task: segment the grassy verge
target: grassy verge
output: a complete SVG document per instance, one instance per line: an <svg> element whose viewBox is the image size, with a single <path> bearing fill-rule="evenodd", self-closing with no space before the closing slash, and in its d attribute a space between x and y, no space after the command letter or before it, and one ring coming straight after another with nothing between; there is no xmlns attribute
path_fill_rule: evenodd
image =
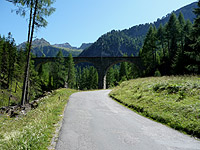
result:
<svg viewBox="0 0 200 150"><path fill-rule="evenodd" d="M109 95L119 102L128 107L144 115L157 121L168 125L175 129L185 132L196 137L200 138L200 77L196 76L180 76L178 77L161 77L143 78L124 82L119 86L113 89L113 90Z"/></svg>
<svg viewBox="0 0 200 150"><path fill-rule="evenodd" d="M55 124L57 124L61 118L61 114L62 114L65 106L69 97L72 93L76 92L75 90L67 89L59 89L54 92L51 96L40 101L38 108L34 109L26 114L28 115L17 118L9 118L6 116L0 116L0 149L3 150L29 149L34 150L42 150L47 149L47 148L50 144L51 143L52 135L55 131L56 127Z"/></svg>

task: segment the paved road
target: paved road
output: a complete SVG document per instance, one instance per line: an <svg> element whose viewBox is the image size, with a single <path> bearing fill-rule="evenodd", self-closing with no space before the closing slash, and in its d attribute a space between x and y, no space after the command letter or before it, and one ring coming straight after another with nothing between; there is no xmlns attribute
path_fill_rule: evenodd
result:
<svg viewBox="0 0 200 150"><path fill-rule="evenodd" d="M146 118L141 116L126 108L117 103L108 97L109 90L100 90L102 91L82 92L73 94L70 98L69 102L65 111L63 123L58 142L56 148L58 150L200 150L200 142L188 136L178 132L163 125L152 121Z"/></svg>

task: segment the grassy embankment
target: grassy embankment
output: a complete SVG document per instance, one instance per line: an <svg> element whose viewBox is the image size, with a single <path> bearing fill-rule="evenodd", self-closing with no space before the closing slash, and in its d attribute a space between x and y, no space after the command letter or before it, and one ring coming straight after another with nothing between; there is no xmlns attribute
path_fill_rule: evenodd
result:
<svg viewBox="0 0 200 150"><path fill-rule="evenodd" d="M51 142L51 140L56 128L56 124L59 122L62 117L63 111L69 97L72 93L76 92L75 90L67 89L60 89L55 91L54 91L52 95L40 101L39 104L38 108L35 109L30 111L24 116L22 116L18 118L10 118L6 116L0 116L0 150L12 150L21 149L42 150L47 149Z"/></svg>
<svg viewBox="0 0 200 150"><path fill-rule="evenodd" d="M166 124L171 127L197 137L200 138L200 76L185 76L175 77L171 77L158 77L142 78L128 81L124 82L119 86L113 89L113 90L109 95L119 102L128 107L142 114L143 115L153 119L164 124Z"/></svg>

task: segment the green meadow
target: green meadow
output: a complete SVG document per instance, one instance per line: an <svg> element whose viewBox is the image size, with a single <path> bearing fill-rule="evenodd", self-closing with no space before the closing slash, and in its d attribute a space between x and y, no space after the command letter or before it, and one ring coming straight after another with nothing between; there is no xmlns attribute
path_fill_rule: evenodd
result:
<svg viewBox="0 0 200 150"><path fill-rule="evenodd" d="M136 111L145 116L162 123L167 125L177 130L184 132L193 136L200 137L200 76L172 76L170 77L166 76L164 77L155 77L141 78L133 80L123 82L121 85L114 88L110 94L110 96L122 104Z"/></svg>

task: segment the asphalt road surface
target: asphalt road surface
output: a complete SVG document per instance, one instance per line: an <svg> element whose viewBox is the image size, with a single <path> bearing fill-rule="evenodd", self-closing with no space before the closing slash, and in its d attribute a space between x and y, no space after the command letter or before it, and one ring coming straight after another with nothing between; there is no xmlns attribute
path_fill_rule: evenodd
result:
<svg viewBox="0 0 200 150"><path fill-rule="evenodd" d="M64 116L62 127L60 133L58 142L56 146L56 150L200 150L200 141L193 138L187 135L181 133L170 128L141 116L130 110L126 108L109 98L108 94L111 90L100 90L102 91L83 92L75 93L70 97L69 102L65 111Z"/></svg>

